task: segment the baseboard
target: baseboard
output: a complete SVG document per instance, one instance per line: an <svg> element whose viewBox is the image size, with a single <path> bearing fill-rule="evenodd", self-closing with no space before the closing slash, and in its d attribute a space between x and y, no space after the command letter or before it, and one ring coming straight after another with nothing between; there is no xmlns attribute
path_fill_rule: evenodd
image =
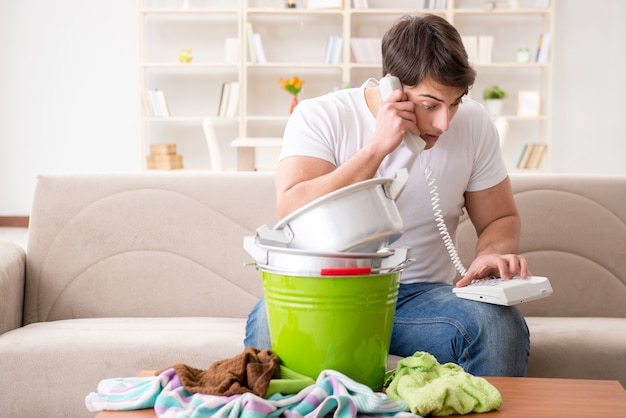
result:
<svg viewBox="0 0 626 418"><path fill-rule="evenodd" d="M29 216L0 216L0 227L20 227L27 228L29 224Z"/></svg>

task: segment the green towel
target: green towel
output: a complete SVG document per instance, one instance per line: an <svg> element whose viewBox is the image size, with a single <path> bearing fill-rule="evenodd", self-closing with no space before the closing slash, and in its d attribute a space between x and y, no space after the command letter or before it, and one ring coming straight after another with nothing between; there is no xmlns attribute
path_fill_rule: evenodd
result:
<svg viewBox="0 0 626 418"><path fill-rule="evenodd" d="M497 409L501 406L502 398L498 390L485 379L468 374L460 366L450 363L442 365L430 354L425 352L416 352L412 357L408 357L399 361L396 369L388 372L385 377L386 394L394 400L403 400L409 405L411 412L420 415L447 416L455 414L467 414L473 412L481 413Z"/></svg>

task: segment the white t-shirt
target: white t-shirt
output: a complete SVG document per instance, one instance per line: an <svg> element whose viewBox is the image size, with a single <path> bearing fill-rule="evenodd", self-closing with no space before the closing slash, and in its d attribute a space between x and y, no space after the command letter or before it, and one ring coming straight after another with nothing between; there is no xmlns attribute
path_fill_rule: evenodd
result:
<svg viewBox="0 0 626 418"><path fill-rule="evenodd" d="M424 282L437 282L452 283L456 273L435 221L428 184L424 174L426 168L430 167L440 200L439 204L447 227L455 243L459 218L464 212L464 192L483 190L498 184L505 179L508 174L501 156L497 131L489 116L480 104L465 97L447 131L441 135L434 147L417 155L412 154L403 144L385 158L375 176L392 178L399 169L406 167L409 173L409 179L396 201L404 224L404 233L391 247L412 246L412 257L416 260L406 267L401 276L401 283ZM359 88L347 89L316 98L301 101L295 109L288 122L285 131L281 159L290 156L311 156L326 160L337 166L341 165L369 141L375 130L376 119L366 105L364 88L376 85L377 81L372 79Z"/></svg>

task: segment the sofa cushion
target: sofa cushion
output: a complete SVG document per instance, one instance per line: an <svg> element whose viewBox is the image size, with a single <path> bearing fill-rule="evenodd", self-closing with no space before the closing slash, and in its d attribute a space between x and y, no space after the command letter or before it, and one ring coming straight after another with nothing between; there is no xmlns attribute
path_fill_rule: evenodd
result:
<svg viewBox="0 0 626 418"><path fill-rule="evenodd" d="M573 317L613 317L626 318L626 237L626 196L624 192L624 179L620 177L513 173L511 179L515 198L522 220L521 240L519 252L527 258L532 273L550 278L554 292L551 297L520 305L520 309L526 316ZM464 263L468 266L473 257L477 234L466 217L461 223L458 230L459 253Z"/></svg>
<svg viewBox="0 0 626 418"><path fill-rule="evenodd" d="M530 330L531 350L527 375L533 377L539 377L619 380L626 388L626 334L622 331L626 330L626 318L595 318L527 317L526 319Z"/></svg>
<svg viewBox="0 0 626 418"><path fill-rule="evenodd" d="M0 334L16 328L22 326L23 299L24 295L25 262L26 256L24 249L15 243L2 241L0 244L0 295L2 295L2 302L0 302Z"/></svg>
<svg viewBox="0 0 626 418"><path fill-rule="evenodd" d="M159 370L177 363L182 363L204 369L215 361L235 356L242 352L245 319L236 318L185 317L177 318L105 318L65 320L36 323L3 334L0 338L0 368L4 376L23 376L21 379L0 379L0 391L2 395L2 416L21 417L82 417L89 416L84 403L85 396L96 389L100 380L107 378L136 376L139 371L148 369ZM37 396L38 402L30 402L34 392Z"/></svg>
<svg viewBox="0 0 626 418"><path fill-rule="evenodd" d="M37 180L29 228L33 239L28 242L27 277L25 290L24 323L88 317L117 317L216 316L245 318L262 293L260 273L243 265L254 260L243 250L243 237L254 233L261 219L271 225L276 219L273 179L272 173L143 172L139 173L111 173L40 175Z"/></svg>

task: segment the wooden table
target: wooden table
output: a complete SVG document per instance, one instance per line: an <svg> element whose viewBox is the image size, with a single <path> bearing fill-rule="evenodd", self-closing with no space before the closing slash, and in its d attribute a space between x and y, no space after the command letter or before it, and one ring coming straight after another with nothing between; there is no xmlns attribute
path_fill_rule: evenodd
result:
<svg viewBox="0 0 626 418"><path fill-rule="evenodd" d="M503 397L503 404L499 410L483 414L469 414L462 417L480 416L485 417L521 417L626 417L626 392L618 381L567 379L491 377L485 378L500 391ZM153 410L138 410L136 411L104 411L98 414L97 418L124 418L157 417Z"/></svg>

